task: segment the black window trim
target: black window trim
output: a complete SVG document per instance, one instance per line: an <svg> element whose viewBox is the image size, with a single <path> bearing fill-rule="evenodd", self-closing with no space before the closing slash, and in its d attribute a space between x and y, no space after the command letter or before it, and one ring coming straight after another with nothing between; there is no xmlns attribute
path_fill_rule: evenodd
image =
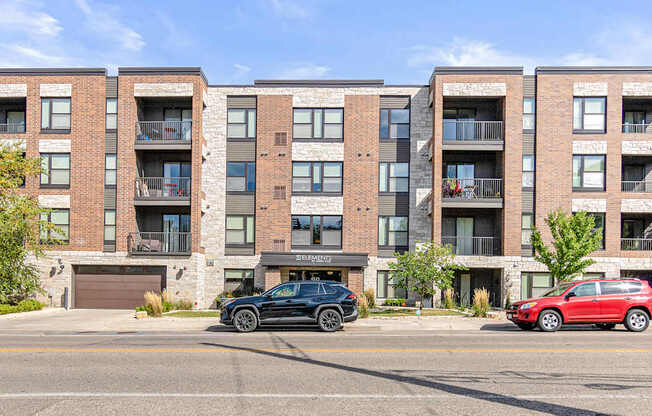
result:
<svg viewBox="0 0 652 416"><path fill-rule="evenodd" d="M224 280L226 281L227 279L231 280L235 280L238 278L227 278L226 276L226 272L229 271L237 271L241 272L241 277L239 278L243 280L250 279L252 280L255 279L255 269L239 268L225 268L224 271ZM251 272L253 276L249 277L246 277L246 272Z"/></svg>
<svg viewBox="0 0 652 416"><path fill-rule="evenodd" d="M255 215L251 214L226 214L225 217L225 248L255 248L256 235L255 230L256 225L255 220ZM239 217L243 218L243 227L242 231L244 234L244 244L235 244L227 242L228 224L227 217ZM248 217L253 217L254 237L253 243L247 243L247 230L248 232L247 221ZM235 229L231 231L236 231Z"/></svg>
<svg viewBox="0 0 652 416"><path fill-rule="evenodd" d="M244 191L229 191L227 186L226 194L231 195L250 195L255 194L256 190L256 161L233 161L229 160L227 163L227 171L226 180L228 184L228 177L234 177L239 178L243 176L228 176L228 165L231 163L244 163L244 167L245 189ZM254 190L247 190L248 185L249 181L249 175L248 168L250 164L254 164Z"/></svg>
<svg viewBox="0 0 652 416"><path fill-rule="evenodd" d="M339 143L344 141L344 107L293 107L292 112L292 141L301 142L309 142L332 143ZM325 129L325 125L329 124L334 125L342 125L342 138L314 138L314 114L315 110L322 110L322 115L321 126L322 136L324 136ZM302 125L306 125L310 124L312 126L311 131L311 138L294 138L294 128L295 124ZM323 109L324 110L340 110L342 115L342 123L326 123ZM311 110L310 119L310 123L295 123L295 110Z"/></svg>
<svg viewBox="0 0 652 416"><path fill-rule="evenodd" d="M607 177L606 173L607 169L607 161L606 154L572 154L571 163L571 182L572 192L606 192L607 184ZM584 187L584 158L588 156L591 157L599 156L603 157L604 162L603 181L603 187L601 188ZM572 180L573 170L573 162L576 157L581 157L580 170L580 175L582 186L578 187L573 186Z"/></svg>
<svg viewBox="0 0 652 416"><path fill-rule="evenodd" d="M527 129L523 128L523 132L526 133L535 133L536 129L536 97L525 97L524 95L523 100L523 116L528 115L532 115L534 119L534 128L532 129ZM533 104L533 108L534 112L530 113L526 113L525 110L525 101L528 100L532 100Z"/></svg>
<svg viewBox="0 0 652 416"><path fill-rule="evenodd" d="M522 186L522 190L527 191L534 191L536 183L536 155L532 154L523 154L522 157L522 162L527 157L531 157L533 161L533 169L531 170L524 170L523 167L523 163L521 164L522 168L522 174L528 172L532 172L533 182L532 180L533 186L524 186L523 179L524 178L521 178Z"/></svg>
<svg viewBox="0 0 652 416"><path fill-rule="evenodd" d="M39 175L39 180L40 188L61 189L69 189L71 180L71 153L67 152L52 152L48 153L40 153L40 160L44 156L48 156L48 169L47 173L48 183L42 183L41 175ZM51 176L50 172L52 171L52 160L51 155L68 155L69 166L67 170L68 172L68 184L51 184ZM67 169L54 169L56 170L60 170L62 171Z"/></svg>
<svg viewBox="0 0 652 416"><path fill-rule="evenodd" d="M534 229L535 223L535 216L533 212L522 212L521 215L521 247L525 249L530 249L533 247L531 242L531 240L529 244L524 244L523 241L522 235L523 231L527 230L531 231ZM525 216L527 215L531 216L531 227L529 228L524 228L523 225L523 217Z"/></svg>
<svg viewBox="0 0 652 416"><path fill-rule="evenodd" d="M65 224L68 228L67 239L63 240L57 240L64 244L70 244L70 228L71 230L70 223L71 218L70 215L70 208L53 208L48 211L40 214L43 215L47 215L46 221L56 226L61 225L65 225L63 224L55 224L51 222L51 216L52 212L57 211L68 211L68 224ZM52 238L51 234L52 230L48 230L47 241L48 241ZM40 239L41 242L45 241Z"/></svg>
<svg viewBox="0 0 652 416"><path fill-rule="evenodd" d="M103 241L104 245L112 245L116 243L116 242L117 236L117 210L115 209L104 209L103 218ZM107 240L106 237L106 229L107 225L109 227L113 227L114 229L114 235L116 239L112 240ZM106 219L106 213L111 211L114 213L115 223L113 224L107 224Z"/></svg>
<svg viewBox="0 0 652 416"><path fill-rule="evenodd" d="M343 161L292 161L292 195L299 196L343 196ZM324 178L324 163L336 163L340 165L341 174L340 179L340 191L338 192L312 191L314 168L316 164L320 165L320 182L323 190ZM311 182L311 191L294 191L294 178L310 178ZM294 176L294 167L295 163L306 163L310 164L310 172L309 176ZM335 177L327 177L331 179Z"/></svg>
<svg viewBox="0 0 652 416"><path fill-rule="evenodd" d="M257 139L257 130L258 124L257 115L257 108L227 108L227 129L226 131L227 141L234 142L255 142ZM241 137L233 138L228 136L228 128L229 124L239 125L244 124L245 126L245 137ZM228 118L228 114L230 110L238 110L245 111L245 123L229 123ZM256 126L253 137L249 137L249 112L251 111L255 112Z"/></svg>
<svg viewBox="0 0 652 416"><path fill-rule="evenodd" d="M336 246L332 245L315 244L303 245L295 245L293 241L291 241L291 249L312 249L335 250L341 250L343 245L343 215L324 215L296 214L292 214L291 217L300 217L304 216L306 217L310 217L310 232L312 237L314 234L313 228L314 226L314 217L320 217L320 240L323 241L322 234L324 230L324 217L339 217L342 221L342 229L340 229L340 245ZM294 230L292 228L292 219L291 222L291 235Z"/></svg>
<svg viewBox="0 0 652 416"><path fill-rule="evenodd" d="M530 272L523 271L521 274L521 294L522 292L523 278L522 280L523 275L528 275L527 290L527 294L526 298L529 299L533 298L532 289L534 288L533 283L533 278L535 274L542 274L549 275L550 279L552 279L552 286L549 286L550 289L554 288L556 285L555 279L547 272ZM543 287L536 287L539 288L545 288ZM523 300L525 299L520 299Z"/></svg>
<svg viewBox="0 0 652 416"><path fill-rule="evenodd" d="M596 250L598 251L602 251L606 250L606 213L604 212L586 212L586 214L591 216L593 217L597 216L601 216L602 218L602 246ZM595 231L595 227L594 230L592 231ZM594 221L595 223L595 218Z"/></svg>
<svg viewBox="0 0 652 416"><path fill-rule="evenodd" d="M24 116L23 131L19 131L13 132L6 131L0 132L2 134L25 134L27 131L27 114L26 107L21 108L5 107L3 111L5 115L4 119L0 120L0 123L4 124L8 124L8 112L21 112Z"/></svg>
<svg viewBox="0 0 652 416"><path fill-rule="evenodd" d="M105 153L105 168L104 183L104 187L108 189L115 189L117 186L117 153ZM114 184L107 184L107 174L110 170L111 171L115 172L116 179L116 183ZM114 156L116 161L116 168L114 169L108 169L107 166L107 158L110 156Z"/></svg>
<svg viewBox="0 0 652 416"><path fill-rule="evenodd" d="M405 195L409 194L410 188L410 162L392 161L383 161L379 163L379 168L378 172L379 176L379 195ZM393 177L390 174L390 164L407 164L408 172L408 176L393 176L395 178L408 178L408 191L403 191L395 192L389 191L390 179ZM382 164L387 166L386 175L386 182L385 180L386 191L381 190L380 176L380 172L382 168Z"/></svg>
<svg viewBox="0 0 652 416"><path fill-rule="evenodd" d="M118 101L117 97L106 97L105 104L105 126L106 132L116 132L117 130L118 116ZM116 127L111 129L107 127L108 115L115 115L116 117ZM116 109L115 113L109 113L108 110L108 104L109 100L115 100L116 102Z"/></svg>
<svg viewBox="0 0 652 416"><path fill-rule="evenodd" d="M571 121L572 133L575 134L606 134L607 128L607 96L573 96L573 104ZM602 113L604 117L603 130L590 130L584 129L584 117L586 113L585 110L585 105L586 99L595 99L597 98L602 98L604 101L604 108L605 112ZM581 99L581 111L582 129L575 129L574 124L574 120L575 116L574 111L574 103L575 99ZM600 114L598 113L587 113L590 114Z"/></svg>
<svg viewBox="0 0 652 416"><path fill-rule="evenodd" d="M381 108L379 114L379 140L386 142L396 142L409 141L411 138L411 119L412 113L410 105L406 108ZM391 128L392 124L402 125L407 124L408 128L408 136L403 138L395 138L391 137ZM391 118L391 114L393 110L408 110L408 122L406 123L392 123ZM388 128L387 137L385 138L381 137L382 124L382 118L380 115L384 111L388 111L387 122Z"/></svg>
<svg viewBox="0 0 652 416"><path fill-rule="evenodd" d="M381 250L396 250L394 251L409 250L409 215L379 215L378 232L380 233L380 224L380 219L384 219L385 223L385 241L388 242L390 230L389 229L389 218L394 217L407 219L407 231L392 231L395 232L404 232L407 237L407 245L380 245L380 235L378 237L378 249Z"/></svg>
<svg viewBox="0 0 652 416"><path fill-rule="evenodd" d="M40 127L41 125L40 132L43 134L70 134L72 126L72 101L71 97L41 97L40 117L39 119ZM52 129L51 127L43 128L42 123L43 100L49 100L49 115L48 126L52 126L52 108L54 99L67 99L69 102L69 113L56 113L59 114L68 114L69 118L69 129Z"/></svg>

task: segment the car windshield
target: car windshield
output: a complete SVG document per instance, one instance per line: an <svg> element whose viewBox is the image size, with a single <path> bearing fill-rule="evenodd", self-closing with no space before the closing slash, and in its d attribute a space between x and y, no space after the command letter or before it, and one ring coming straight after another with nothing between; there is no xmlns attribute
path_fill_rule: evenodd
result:
<svg viewBox="0 0 652 416"><path fill-rule="evenodd" d="M552 297L559 296L567 290L572 284L563 284L555 287L549 291L543 294L541 297Z"/></svg>

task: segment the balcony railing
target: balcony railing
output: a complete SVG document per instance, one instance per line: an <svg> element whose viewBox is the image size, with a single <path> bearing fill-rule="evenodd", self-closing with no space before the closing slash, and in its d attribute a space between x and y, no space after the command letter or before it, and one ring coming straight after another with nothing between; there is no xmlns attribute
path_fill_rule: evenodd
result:
<svg viewBox="0 0 652 416"><path fill-rule="evenodd" d="M24 122L20 122L18 123L0 123L0 133L24 133L25 131L25 124Z"/></svg>
<svg viewBox="0 0 652 416"><path fill-rule="evenodd" d="M442 245L448 245L452 246L452 252L457 255L495 256L500 255L500 238L494 237L478 237L456 236L444 236L442 239Z"/></svg>
<svg viewBox="0 0 652 416"><path fill-rule="evenodd" d="M190 177L143 177L135 179L135 199L169 199L188 198L190 195Z"/></svg>
<svg viewBox="0 0 652 416"><path fill-rule="evenodd" d="M621 181L621 192L652 192L652 180L649 181L645 180L639 181Z"/></svg>
<svg viewBox="0 0 652 416"><path fill-rule="evenodd" d="M648 238L621 238L621 250L628 251L652 251L652 239Z"/></svg>
<svg viewBox="0 0 652 416"><path fill-rule="evenodd" d="M622 132L625 133L652 133L652 123L635 124L631 124L627 123L628 124L623 124L622 128Z"/></svg>
<svg viewBox="0 0 652 416"><path fill-rule="evenodd" d="M502 141L504 138L504 121L465 121L449 120L443 119L443 140L473 141L485 141L489 142L496 141Z"/></svg>
<svg viewBox="0 0 652 416"><path fill-rule="evenodd" d="M136 123L136 139L138 142L159 141L190 141L192 137L192 121L140 121Z"/></svg>
<svg viewBox="0 0 652 416"><path fill-rule="evenodd" d="M157 254L161 255L172 254L189 254L191 251L191 244L192 240L190 232L135 232L128 235L128 252L131 254Z"/></svg>
<svg viewBox="0 0 652 416"><path fill-rule="evenodd" d="M470 200L489 198L498 198L502 197L502 179L487 179L481 178L465 179L443 178L442 187L442 198L456 198Z"/></svg>

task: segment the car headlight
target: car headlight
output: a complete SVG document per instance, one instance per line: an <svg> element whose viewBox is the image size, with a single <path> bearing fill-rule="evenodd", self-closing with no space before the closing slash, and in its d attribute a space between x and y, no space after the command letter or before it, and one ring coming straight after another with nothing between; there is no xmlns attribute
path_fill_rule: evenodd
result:
<svg viewBox="0 0 652 416"><path fill-rule="evenodd" d="M523 304L520 307L521 310L524 310L529 309L537 305L537 302L531 302Z"/></svg>

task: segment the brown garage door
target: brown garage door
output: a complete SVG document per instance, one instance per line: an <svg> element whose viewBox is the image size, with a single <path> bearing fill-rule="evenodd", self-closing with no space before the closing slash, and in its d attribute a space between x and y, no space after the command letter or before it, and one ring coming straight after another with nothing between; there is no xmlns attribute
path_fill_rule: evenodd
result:
<svg viewBox="0 0 652 416"><path fill-rule="evenodd" d="M84 309L131 309L144 304L144 292L149 291L160 292L162 288L162 279L161 274L108 274L95 273L91 274L76 274L74 285L74 307Z"/></svg>

